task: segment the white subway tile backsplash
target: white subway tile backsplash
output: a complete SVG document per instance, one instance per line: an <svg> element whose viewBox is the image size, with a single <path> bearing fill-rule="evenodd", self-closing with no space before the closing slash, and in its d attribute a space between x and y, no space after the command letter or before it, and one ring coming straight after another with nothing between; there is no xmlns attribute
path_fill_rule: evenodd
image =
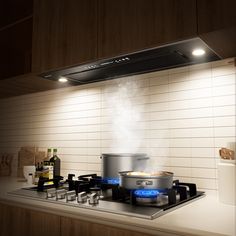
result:
<svg viewBox="0 0 236 236"><path fill-rule="evenodd" d="M145 112L149 112L162 111L167 111L169 108L169 104L165 102L161 102L157 103L154 103L146 104L145 110L147 111Z"/></svg>
<svg viewBox="0 0 236 236"><path fill-rule="evenodd" d="M169 131L168 129L162 130L154 130L150 129L149 131L148 129L147 136L151 139L160 139L169 138Z"/></svg>
<svg viewBox="0 0 236 236"><path fill-rule="evenodd" d="M162 148L168 148L170 146L169 139L150 139L148 143L149 144L149 148L159 148L157 147Z"/></svg>
<svg viewBox="0 0 236 236"><path fill-rule="evenodd" d="M187 177L191 176L191 170L190 168L176 167L171 167L171 170L177 178L177 176L180 177Z"/></svg>
<svg viewBox="0 0 236 236"><path fill-rule="evenodd" d="M163 129L168 129L169 127L169 121L167 120L161 120L157 121L149 121L148 124L151 130L152 129L160 129L158 130Z"/></svg>
<svg viewBox="0 0 236 236"><path fill-rule="evenodd" d="M63 169L71 170L69 169L80 170L87 170L88 163L87 165L87 163L73 162L63 162L61 163L63 167Z"/></svg>
<svg viewBox="0 0 236 236"><path fill-rule="evenodd" d="M236 139L236 137L234 136L230 136L232 137L215 137L214 142L215 140L215 147L219 148L218 149L222 147L228 147L230 149L234 149L231 147L235 147Z"/></svg>
<svg viewBox="0 0 236 236"><path fill-rule="evenodd" d="M162 85L150 86L147 92L149 93L146 95L151 94L157 94L168 93L169 91L169 85L167 84Z"/></svg>
<svg viewBox="0 0 236 236"><path fill-rule="evenodd" d="M236 137L236 133L235 126L230 126L232 127L215 127L214 131L215 137Z"/></svg>
<svg viewBox="0 0 236 236"><path fill-rule="evenodd" d="M170 129L169 132L170 133L169 136L171 138L188 138L189 142L191 142L192 131L191 129Z"/></svg>
<svg viewBox="0 0 236 236"><path fill-rule="evenodd" d="M170 70L169 80L169 84L172 85L174 83L182 82L184 81L188 81L189 79L189 75L188 70L184 70L183 72L179 71L179 73L175 71L177 73L173 73L173 71L171 72Z"/></svg>
<svg viewBox="0 0 236 236"><path fill-rule="evenodd" d="M151 112L149 115L149 119L150 121L154 121L165 120L169 118L169 111L161 111L159 112Z"/></svg>
<svg viewBox="0 0 236 236"><path fill-rule="evenodd" d="M192 177L196 178L200 178L215 179L216 177L216 173L215 169L201 168L202 169L198 168L193 168L191 169L192 173Z"/></svg>
<svg viewBox="0 0 236 236"><path fill-rule="evenodd" d="M101 164L99 163L88 163L87 170L92 172L95 171L101 171Z"/></svg>
<svg viewBox="0 0 236 236"><path fill-rule="evenodd" d="M202 148L197 148L193 147L191 150L191 156L194 157L200 158L204 157L209 158L211 157L214 158L214 148L212 147L205 148L201 147Z"/></svg>
<svg viewBox="0 0 236 236"><path fill-rule="evenodd" d="M213 97L213 106L215 107L220 106L224 106L235 105L236 103L235 99L235 95L225 95L227 96Z"/></svg>
<svg viewBox="0 0 236 236"><path fill-rule="evenodd" d="M191 147L194 148L209 148L214 147L214 138L205 138L202 137L198 138L191 138Z"/></svg>
<svg viewBox="0 0 236 236"><path fill-rule="evenodd" d="M191 98L193 99L200 98L204 98L211 97L212 95L212 88L210 87L211 88L206 88L196 89L191 91Z"/></svg>
<svg viewBox="0 0 236 236"><path fill-rule="evenodd" d="M211 117L212 115L212 109L211 107L209 108L203 108L191 109L179 110L173 111L169 111L169 115L170 119L187 119L194 118Z"/></svg>
<svg viewBox="0 0 236 236"><path fill-rule="evenodd" d="M217 183L216 179L202 178L193 177L191 180L193 180L191 181L197 184L197 185L200 189L215 190L217 186L216 185L216 181Z"/></svg>
<svg viewBox="0 0 236 236"><path fill-rule="evenodd" d="M212 82L213 86L218 86L231 85L235 85L236 79L236 78L235 74L229 74L231 75L227 75L215 77L212 78Z"/></svg>
<svg viewBox="0 0 236 236"><path fill-rule="evenodd" d="M235 116L228 116L224 117L217 117L213 118L214 126L216 127L225 126L229 126L234 127L235 125Z"/></svg>
<svg viewBox="0 0 236 236"><path fill-rule="evenodd" d="M154 170L161 169L174 172L175 177L183 181L196 182L199 188L205 191L217 191L217 164L219 160L219 147L235 148L235 111L236 99L235 91L236 71L231 58L221 61L196 65L139 75L91 84L67 88L0 100L0 108L3 115L0 118L0 152L13 152L15 157L13 167L17 167L17 153L21 146L38 146L42 151L49 147L57 147L62 161L62 175L66 176L69 172L77 175L82 174L94 173L101 174L101 161L99 157L102 152L146 152L151 158L149 168Z"/></svg>
<svg viewBox="0 0 236 236"><path fill-rule="evenodd" d="M190 130L192 131L191 133L191 137L196 138L201 138L201 137L205 138L209 138L214 137L214 128L198 128Z"/></svg>
<svg viewBox="0 0 236 236"><path fill-rule="evenodd" d="M210 98L202 98L200 99L195 99L179 101L173 101L169 103L169 108L170 110L183 109L199 108L208 107L212 106L212 99Z"/></svg>
<svg viewBox="0 0 236 236"><path fill-rule="evenodd" d="M171 167L191 167L191 158L170 158L170 161Z"/></svg>
<svg viewBox="0 0 236 236"><path fill-rule="evenodd" d="M86 154L90 156L93 155L100 155L101 151L101 148L95 147L96 148L92 147L90 147L87 149L87 153Z"/></svg>
<svg viewBox="0 0 236 236"><path fill-rule="evenodd" d="M201 168L199 169L205 168L209 168L213 169L216 168L216 163L215 159L210 157L209 158L203 157L205 158L192 158L191 161L191 167L194 168Z"/></svg>
<svg viewBox="0 0 236 236"><path fill-rule="evenodd" d="M235 114L235 105L228 105L230 106L225 106L213 107L213 113L214 117L219 117L223 116L221 117L230 116L235 116L236 112Z"/></svg>
<svg viewBox="0 0 236 236"><path fill-rule="evenodd" d="M215 87L212 88L212 95L215 96L233 95L235 94L235 89L236 91L235 84L230 84L232 85L227 85ZM227 94L226 92L227 90Z"/></svg>
<svg viewBox="0 0 236 236"><path fill-rule="evenodd" d="M164 94L160 94L150 95L149 98L149 102L151 103L153 103L158 102L156 103L163 102L168 102L169 96L169 94L167 93L162 93Z"/></svg>
<svg viewBox="0 0 236 236"><path fill-rule="evenodd" d="M155 86L161 85L165 85L168 84L169 77L168 76L166 72L161 75L162 72L160 72L160 74L156 76L154 75L158 73L154 73L153 77L150 77L149 83L150 85L150 87Z"/></svg>
<svg viewBox="0 0 236 236"><path fill-rule="evenodd" d="M197 66L189 70L189 76L191 80L197 80L205 78L210 78L212 73L211 71L211 67L209 65L205 66L199 65L201 66L195 65Z"/></svg>
<svg viewBox="0 0 236 236"><path fill-rule="evenodd" d="M170 152L168 148L158 148L160 147L156 148L154 146L153 148L149 148L148 150L149 152L147 153L151 156L160 157L164 157L169 158L170 156Z"/></svg>
<svg viewBox="0 0 236 236"><path fill-rule="evenodd" d="M214 77L226 75L235 74L236 72L236 66L235 68L234 63L232 63L230 64L221 66L217 66L212 68L212 77Z"/></svg>
<svg viewBox="0 0 236 236"><path fill-rule="evenodd" d="M213 123L212 118L191 118L189 119L170 120L169 123L169 127L173 129L176 128L177 129L183 128L181 129L188 128L202 128L207 127L205 128L212 127L213 125Z"/></svg>
<svg viewBox="0 0 236 236"><path fill-rule="evenodd" d="M85 163L89 162L89 160L87 156L79 155L80 156L76 155L68 155L60 154L61 161L64 162L69 162L74 163L78 162L83 163L83 162Z"/></svg>
<svg viewBox="0 0 236 236"><path fill-rule="evenodd" d="M189 139L183 138L172 138L170 139L169 140L169 144L171 148L176 148L180 147L183 148L191 148L191 143Z"/></svg>
<svg viewBox="0 0 236 236"><path fill-rule="evenodd" d="M170 148L170 156L173 157L191 157L191 148L183 148L179 147L177 148Z"/></svg>
<svg viewBox="0 0 236 236"><path fill-rule="evenodd" d="M173 83L169 85L169 92L179 91L190 90L205 88L211 87L211 78L203 78L205 79L191 80L190 80L182 82Z"/></svg>

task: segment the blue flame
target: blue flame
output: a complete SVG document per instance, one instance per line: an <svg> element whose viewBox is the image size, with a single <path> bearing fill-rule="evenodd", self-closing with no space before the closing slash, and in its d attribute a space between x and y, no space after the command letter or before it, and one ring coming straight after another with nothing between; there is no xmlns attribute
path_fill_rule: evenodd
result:
<svg viewBox="0 0 236 236"><path fill-rule="evenodd" d="M134 195L135 197L144 198L156 198L160 192L161 191L156 190L142 189L138 189L140 190L136 190L134 191Z"/></svg>
<svg viewBox="0 0 236 236"><path fill-rule="evenodd" d="M120 182L119 178L104 178L102 182L106 184L116 185L121 183Z"/></svg>

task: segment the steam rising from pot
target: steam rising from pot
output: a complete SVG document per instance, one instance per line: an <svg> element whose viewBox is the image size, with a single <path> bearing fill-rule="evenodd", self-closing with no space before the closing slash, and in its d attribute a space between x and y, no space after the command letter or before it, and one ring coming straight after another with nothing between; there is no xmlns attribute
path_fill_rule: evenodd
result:
<svg viewBox="0 0 236 236"><path fill-rule="evenodd" d="M145 125L143 116L144 112L143 106L139 105L135 101L138 97L140 95L141 89L135 80L127 80L122 81L112 88L112 92L110 92L108 87L107 89L105 97L106 104L109 108L108 115L110 119L111 125L111 141L110 146L112 152L119 153L136 153L142 151L141 148L143 148Z"/></svg>
<svg viewBox="0 0 236 236"><path fill-rule="evenodd" d="M155 158L158 154L157 149L153 150L149 145L150 145L148 137L149 131L148 127L149 123L148 114L149 107L148 102L149 96L144 94L145 90L149 89L149 81L140 80L130 77L123 80L116 81L117 83L107 87L104 94L104 99L105 107L109 107L108 111L105 111L105 116L108 116L108 121L110 124L109 130L111 133L111 137L109 137L109 149L104 150L105 152L122 153L146 153L150 158L146 164L140 162L140 167L136 168L140 170L151 173L158 171L167 170L162 166L166 166L167 158Z"/></svg>

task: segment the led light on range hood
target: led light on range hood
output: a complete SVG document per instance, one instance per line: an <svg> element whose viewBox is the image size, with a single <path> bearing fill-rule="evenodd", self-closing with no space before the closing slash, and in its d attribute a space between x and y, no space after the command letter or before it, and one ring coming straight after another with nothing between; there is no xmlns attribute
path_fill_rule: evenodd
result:
<svg viewBox="0 0 236 236"><path fill-rule="evenodd" d="M64 83L68 82L68 79L65 77L60 77L58 80L59 82Z"/></svg>
<svg viewBox="0 0 236 236"><path fill-rule="evenodd" d="M204 50L200 48L196 48L198 49L194 49L192 52L192 55L197 56L201 56L205 54L205 50Z"/></svg>

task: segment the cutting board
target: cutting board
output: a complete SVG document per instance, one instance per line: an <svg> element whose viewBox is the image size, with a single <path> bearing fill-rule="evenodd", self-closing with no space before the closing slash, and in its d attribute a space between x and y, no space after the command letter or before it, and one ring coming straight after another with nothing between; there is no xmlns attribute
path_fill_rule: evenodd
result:
<svg viewBox="0 0 236 236"><path fill-rule="evenodd" d="M21 147L20 151L18 153L18 161L17 176L19 177L23 177L23 167L26 166L37 165L35 164L40 163L44 161L46 156L46 152L44 151L40 151L39 152L38 147Z"/></svg>
<svg viewBox="0 0 236 236"><path fill-rule="evenodd" d="M0 157L0 176L10 176L11 174L12 169L11 164L12 164L13 154L1 154Z"/></svg>

